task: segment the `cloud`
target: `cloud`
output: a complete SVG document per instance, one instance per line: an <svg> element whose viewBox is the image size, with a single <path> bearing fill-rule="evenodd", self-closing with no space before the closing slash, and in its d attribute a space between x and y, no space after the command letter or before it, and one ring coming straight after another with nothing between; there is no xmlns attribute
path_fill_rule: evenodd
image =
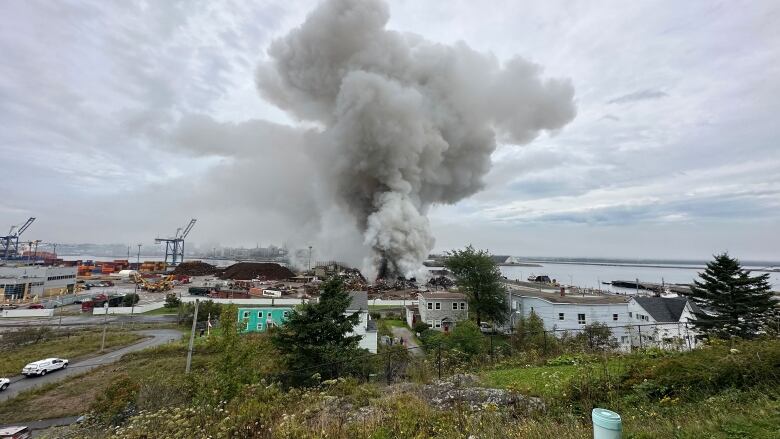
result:
<svg viewBox="0 0 780 439"><path fill-rule="evenodd" d="M668 96L668 94L660 90L647 89L627 94L611 99L606 102L609 104L622 104L645 100L651 100L663 98Z"/></svg>

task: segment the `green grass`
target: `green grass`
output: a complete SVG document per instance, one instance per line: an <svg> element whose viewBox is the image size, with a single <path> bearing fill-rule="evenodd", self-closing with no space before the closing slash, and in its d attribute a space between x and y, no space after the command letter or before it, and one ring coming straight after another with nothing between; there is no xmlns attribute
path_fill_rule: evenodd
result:
<svg viewBox="0 0 780 439"><path fill-rule="evenodd" d="M178 312L177 308L169 308L164 307L142 313L140 314L144 315L176 315Z"/></svg>
<svg viewBox="0 0 780 439"><path fill-rule="evenodd" d="M384 320L383 318L383 320L388 326L393 327L399 327L408 328L405 321L394 319L390 319Z"/></svg>
<svg viewBox="0 0 780 439"><path fill-rule="evenodd" d="M0 375L14 375L19 374L22 368L28 363L50 357L58 357L68 359L72 362L76 359L91 354L98 355L101 344L102 331L79 331L69 336L65 334L58 334L45 341L4 350L0 356ZM107 332L105 346L108 351L131 344L141 339L141 335L127 331L112 330Z"/></svg>
<svg viewBox="0 0 780 439"><path fill-rule="evenodd" d="M112 378L125 373L133 380L142 384L140 397L145 401L145 405L160 408L185 402L184 394L186 386L185 371L187 345L185 341L179 342L127 354L118 362L97 368L83 374L27 391L8 401L0 403L0 418L5 423L18 423L42 418L52 418L81 415L88 411L91 403L108 387ZM213 356L197 347L193 357L192 370L207 368ZM41 407L46 407L45 415L41 415Z"/></svg>
<svg viewBox="0 0 780 439"><path fill-rule="evenodd" d="M596 375L603 373L603 364L599 363L584 365L535 366L488 370L481 373L481 379L486 386L491 387L512 389L528 395L549 398L565 396L564 392L572 378L580 377L589 373ZM608 363L610 374L616 374L620 372L622 364L613 360Z"/></svg>

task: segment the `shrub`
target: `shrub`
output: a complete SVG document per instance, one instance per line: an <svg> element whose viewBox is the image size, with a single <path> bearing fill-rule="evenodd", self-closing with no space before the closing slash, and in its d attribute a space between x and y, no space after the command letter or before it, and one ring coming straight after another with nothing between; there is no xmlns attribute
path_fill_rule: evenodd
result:
<svg viewBox="0 0 780 439"><path fill-rule="evenodd" d="M134 414L136 398L140 387L138 383L130 379L129 375L123 374L112 379L109 385L103 393L98 395L91 407L92 417L96 421L105 425L118 425Z"/></svg>
<svg viewBox="0 0 780 439"><path fill-rule="evenodd" d="M123 298L123 306L128 307L130 307L138 303L140 299L139 295L136 293L127 293Z"/></svg>
<svg viewBox="0 0 780 439"><path fill-rule="evenodd" d="M414 324L413 329L415 333L421 334L423 333L431 327L426 323L421 321L419 321Z"/></svg>
<svg viewBox="0 0 780 439"><path fill-rule="evenodd" d="M175 293L168 293L166 295L164 307L167 308L178 308L181 303L181 301L177 296Z"/></svg>

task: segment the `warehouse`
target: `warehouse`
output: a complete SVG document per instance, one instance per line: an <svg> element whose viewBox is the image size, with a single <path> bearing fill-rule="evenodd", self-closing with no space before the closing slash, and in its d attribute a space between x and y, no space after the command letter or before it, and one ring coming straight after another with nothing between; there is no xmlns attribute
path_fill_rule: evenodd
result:
<svg viewBox="0 0 780 439"><path fill-rule="evenodd" d="M35 266L23 266L0 266L0 297L4 300L11 300L30 299L36 296L40 298L56 296L63 294L73 293L75 289L77 267Z"/></svg>

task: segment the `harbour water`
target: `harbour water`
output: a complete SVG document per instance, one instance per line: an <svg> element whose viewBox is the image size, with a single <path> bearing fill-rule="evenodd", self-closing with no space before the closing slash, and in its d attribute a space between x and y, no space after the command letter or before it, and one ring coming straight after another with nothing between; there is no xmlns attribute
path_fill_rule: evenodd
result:
<svg viewBox="0 0 780 439"><path fill-rule="evenodd" d="M616 280L632 281L637 279L641 282L664 283L678 283L682 284L691 283L704 269L704 265L697 269L690 264L683 265L671 264L661 264L650 266L616 265L600 265L569 263L537 262L542 267L506 266L500 266L501 271L506 278L524 280L530 275L546 275L564 285L572 285L583 288L598 288L605 290L622 293L630 293L635 290L614 287L601 283ZM780 290L780 272L770 272L770 283L775 291ZM762 274L762 272L754 272L753 275ZM745 267L749 269L757 267Z"/></svg>

